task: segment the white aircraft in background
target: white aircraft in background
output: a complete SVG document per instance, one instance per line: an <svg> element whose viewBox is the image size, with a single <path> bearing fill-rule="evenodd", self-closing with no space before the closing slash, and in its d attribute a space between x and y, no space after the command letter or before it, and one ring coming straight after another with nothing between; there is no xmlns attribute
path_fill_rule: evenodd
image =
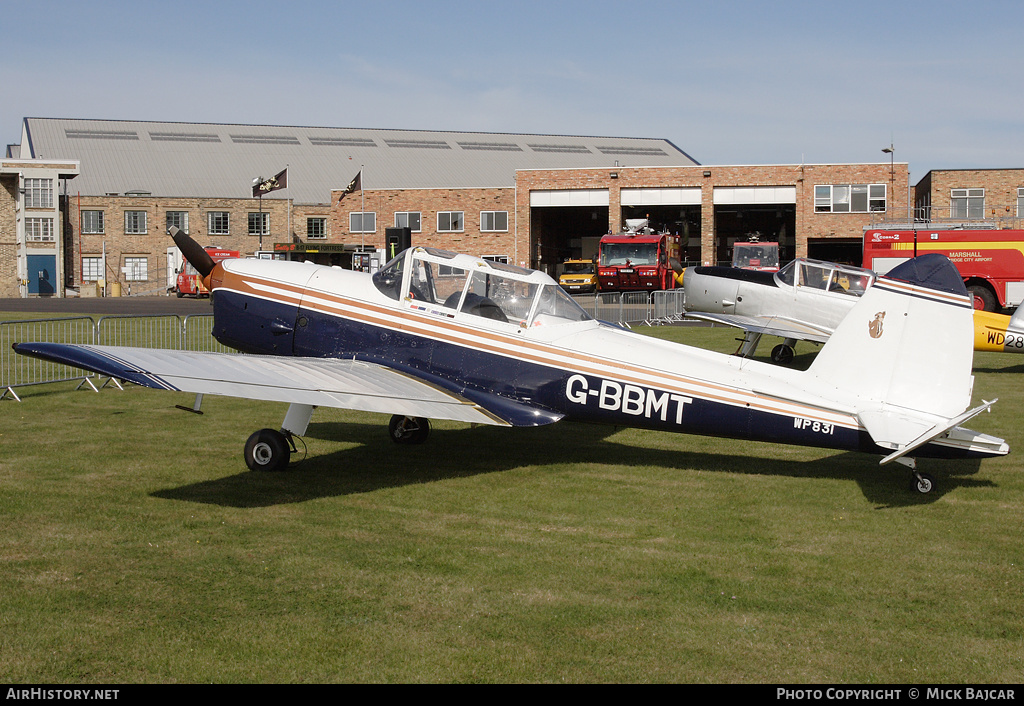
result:
<svg viewBox="0 0 1024 706"><path fill-rule="evenodd" d="M868 269L799 257L776 273L758 272L727 267L690 267L683 274L685 317L705 320L742 329L746 335L737 353L746 357L753 356L762 334L786 339L772 349L773 362L788 363L793 359L795 342L802 340L824 344L876 279L876 274ZM1019 308L1013 317L981 311L974 311L974 350L1024 353L1024 309ZM929 254L906 261L888 273L890 279L922 282L953 293L967 293L955 269L950 273L945 255Z"/></svg>
<svg viewBox="0 0 1024 706"><path fill-rule="evenodd" d="M915 491L930 492L934 478L917 470L914 458L982 458L1008 454L1005 441L959 426L993 404L987 401L972 409L971 301L967 296L880 277L841 322L806 372L645 337L592 319L544 273L419 246L406 250L373 275L306 263L243 259L213 262L197 242L172 227L174 240L213 294L215 338L245 355L35 342L14 343L16 352L68 364L150 387L289 403L281 430L259 429L245 444L244 458L250 469L283 470L318 405L393 414L388 430L396 442L423 443L432 418L505 426L538 426L563 419L875 453L910 467ZM921 349L942 349L945 356L920 356Z"/></svg>

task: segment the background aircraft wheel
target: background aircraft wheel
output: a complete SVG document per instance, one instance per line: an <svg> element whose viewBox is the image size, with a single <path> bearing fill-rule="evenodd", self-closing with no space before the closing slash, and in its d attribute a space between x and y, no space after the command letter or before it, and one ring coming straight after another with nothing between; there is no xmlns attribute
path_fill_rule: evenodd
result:
<svg viewBox="0 0 1024 706"><path fill-rule="evenodd" d="M980 285L972 285L967 288L970 296L972 297L974 309L992 312L997 311L997 301L995 296L987 287Z"/></svg>
<svg viewBox="0 0 1024 706"><path fill-rule="evenodd" d="M394 415L389 422L389 434L394 443L411 444L423 444L429 435L430 427L429 421L424 418L416 418L399 415Z"/></svg>
<svg viewBox="0 0 1024 706"><path fill-rule="evenodd" d="M926 494L932 491L936 485L934 479L930 474L924 473L918 473L913 475L912 474L910 487L912 491L921 494Z"/></svg>
<svg viewBox="0 0 1024 706"><path fill-rule="evenodd" d="M785 344L779 344L773 348L771 355L772 361L778 364L789 364L794 359L794 352L793 348Z"/></svg>
<svg viewBox="0 0 1024 706"><path fill-rule="evenodd" d="M246 442L244 454L246 463L249 469L255 471L276 471L285 469L289 462L291 452L285 435L273 429L266 428L253 433Z"/></svg>

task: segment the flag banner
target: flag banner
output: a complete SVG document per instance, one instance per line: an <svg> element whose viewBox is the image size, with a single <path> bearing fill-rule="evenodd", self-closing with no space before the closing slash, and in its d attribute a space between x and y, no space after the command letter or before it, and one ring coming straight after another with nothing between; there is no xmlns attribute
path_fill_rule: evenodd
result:
<svg viewBox="0 0 1024 706"><path fill-rule="evenodd" d="M253 185L252 194L255 197L277 190L287 188L287 168L286 168L273 177L259 182Z"/></svg>
<svg viewBox="0 0 1024 706"><path fill-rule="evenodd" d="M357 174L343 191L339 199L339 203L346 195L362 189L361 182L361 169Z"/></svg>

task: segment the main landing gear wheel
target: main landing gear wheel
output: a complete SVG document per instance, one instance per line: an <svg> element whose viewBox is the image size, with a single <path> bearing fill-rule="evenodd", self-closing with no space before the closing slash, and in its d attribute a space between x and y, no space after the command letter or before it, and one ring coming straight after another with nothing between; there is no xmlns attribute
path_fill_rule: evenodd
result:
<svg viewBox="0 0 1024 706"><path fill-rule="evenodd" d="M934 477L926 473L914 473L911 477L910 487L911 491L921 494L925 494L929 493L934 489L935 485Z"/></svg>
<svg viewBox="0 0 1024 706"><path fill-rule="evenodd" d="M772 361L777 364L789 364L794 359L794 350L791 346L784 344L779 344L772 349L771 356Z"/></svg>
<svg viewBox="0 0 1024 706"><path fill-rule="evenodd" d="M268 428L253 433L246 442L244 453L246 463L249 469L255 471L275 471L284 470L288 465L291 453L291 449L285 433Z"/></svg>
<svg viewBox="0 0 1024 706"><path fill-rule="evenodd" d="M399 415L393 415L389 423L389 435L394 443L407 444L421 444L425 442L430 432L430 425L428 420L424 418L416 418Z"/></svg>

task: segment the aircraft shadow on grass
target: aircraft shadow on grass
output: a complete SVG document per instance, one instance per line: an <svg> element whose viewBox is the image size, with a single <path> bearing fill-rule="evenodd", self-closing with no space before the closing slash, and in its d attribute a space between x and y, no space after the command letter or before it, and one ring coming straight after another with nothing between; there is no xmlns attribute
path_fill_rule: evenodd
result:
<svg viewBox="0 0 1024 706"><path fill-rule="evenodd" d="M154 497L244 508L263 507L372 492L378 490L506 471L528 466L543 467L561 464L596 464L628 470L633 467L661 467L669 470L721 472L763 476L856 481L867 500L881 508L928 504L959 487L993 486L992 481L966 478L979 470L980 460L936 461L930 469L940 480L937 491L924 495L907 493L903 483L894 483L893 473L902 476L902 470L892 466L879 466L874 455L846 451L808 462L763 458L754 447L749 455L648 448L609 439L619 427L571 423L532 429L503 429L487 427L448 430L434 429L425 445L394 445L378 424L313 423L309 426L308 437L349 444L345 449L304 459L285 472L244 472L235 475L153 492Z"/></svg>

